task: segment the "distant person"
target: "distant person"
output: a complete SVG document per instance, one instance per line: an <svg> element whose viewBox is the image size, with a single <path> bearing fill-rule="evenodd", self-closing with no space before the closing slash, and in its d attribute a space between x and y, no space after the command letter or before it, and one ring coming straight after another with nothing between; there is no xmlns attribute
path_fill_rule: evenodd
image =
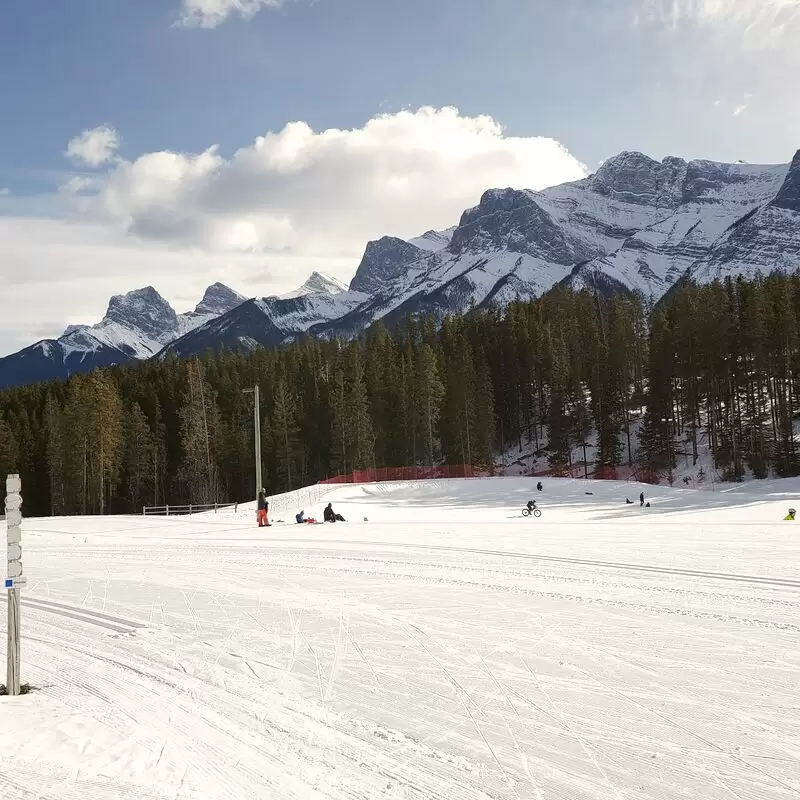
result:
<svg viewBox="0 0 800 800"><path fill-rule="evenodd" d="M649 501L645 503L645 507L648 508L652 507L651 506Z"/></svg>
<svg viewBox="0 0 800 800"><path fill-rule="evenodd" d="M645 503L645 499L644 494L642 491L640 494L640 507L644 507Z"/></svg>
<svg viewBox="0 0 800 800"><path fill-rule="evenodd" d="M301 524L305 522L304 513L302 509L296 516L296 522L297 524Z"/></svg>
<svg viewBox="0 0 800 800"><path fill-rule="evenodd" d="M536 489L537 487L537 491L541 492L543 489L543 487L541 482L540 480L537 484Z"/></svg>
<svg viewBox="0 0 800 800"><path fill-rule="evenodd" d="M536 501L534 500L529 500L527 503L527 508L530 513L532 513L535 508L536 510Z"/></svg>
<svg viewBox="0 0 800 800"><path fill-rule="evenodd" d="M626 498L626 504L633 504L633 500L632 502L629 498Z"/></svg>
<svg viewBox="0 0 800 800"><path fill-rule="evenodd" d="M783 519L786 521L793 521L795 520L796 510L792 508L789 508L787 516Z"/></svg>
<svg viewBox="0 0 800 800"><path fill-rule="evenodd" d="M344 517L340 514L334 512L332 508L332 503L328 502L330 503L325 507L323 517L325 522L329 522L333 523L338 521L343 522L345 521Z"/></svg>
<svg viewBox="0 0 800 800"><path fill-rule="evenodd" d="M269 526L268 517L268 510L269 504L266 498L266 493L264 488L261 488L258 495L257 510L257 516L258 526L261 527Z"/></svg>

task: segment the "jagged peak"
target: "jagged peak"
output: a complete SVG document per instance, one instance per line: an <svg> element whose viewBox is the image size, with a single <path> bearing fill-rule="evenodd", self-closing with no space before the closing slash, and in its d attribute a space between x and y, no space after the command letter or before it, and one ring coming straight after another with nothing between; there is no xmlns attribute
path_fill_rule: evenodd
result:
<svg viewBox="0 0 800 800"><path fill-rule="evenodd" d="M279 299L292 299L302 297L313 294L321 294L336 295L347 290L347 287L335 278L327 274L314 270L302 286L292 291L281 295Z"/></svg>
<svg viewBox="0 0 800 800"><path fill-rule="evenodd" d="M237 306L247 298L229 287L219 282L215 282L206 289L202 298L195 309L195 313L202 314L207 314L211 313L216 314L224 313Z"/></svg>
<svg viewBox="0 0 800 800"><path fill-rule="evenodd" d="M785 179L772 205L776 207L792 211L800 212L800 150L798 150L795 155L790 165Z"/></svg>
<svg viewBox="0 0 800 800"><path fill-rule="evenodd" d="M403 273L408 265L428 255L427 251L408 241L392 236L385 236L379 239L368 242L361 262L349 286L350 290L372 294L386 288L386 281L395 279L399 275Z"/></svg>
<svg viewBox="0 0 800 800"><path fill-rule="evenodd" d="M136 310L150 310L158 308L172 311L172 307L154 287L146 286L139 289L133 290L126 293L113 295L109 301L106 317L110 317L119 311Z"/></svg>

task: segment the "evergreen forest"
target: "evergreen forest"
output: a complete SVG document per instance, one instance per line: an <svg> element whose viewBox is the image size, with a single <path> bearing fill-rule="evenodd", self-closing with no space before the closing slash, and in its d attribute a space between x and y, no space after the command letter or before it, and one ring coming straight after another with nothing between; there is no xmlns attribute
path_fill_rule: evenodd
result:
<svg viewBox="0 0 800 800"><path fill-rule="evenodd" d="M671 480L678 459L696 464L702 452L710 452L721 480L800 474L794 423L800 411L800 275L775 274L750 281L739 279L702 285L683 282L653 308L637 296L556 287L538 299L442 320L407 318L392 331L377 323L356 341L302 341L245 354L225 351L187 360L171 358L104 369L62 381L0 391L0 475L21 472L26 515L139 513L143 506L253 500L253 395L242 390L260 385L264 482L270 494L310 484L326 477L372 467L468 463L489 472L505 459L535 452L555 474L565 474L578 463L581 473L610 478L623 466L644 481Z"/></svg>

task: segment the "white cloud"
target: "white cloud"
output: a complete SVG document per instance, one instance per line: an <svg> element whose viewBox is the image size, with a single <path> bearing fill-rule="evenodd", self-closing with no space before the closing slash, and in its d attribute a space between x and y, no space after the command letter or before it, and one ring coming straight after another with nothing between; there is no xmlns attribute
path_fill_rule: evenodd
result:
<svg viewBox="0 0 800 800"><path fill-rule="evenodd" d="M182 15L179 21L180 26L189 27L214 28L221 24L230 16L235 14L245 19L251 18L263 8L279 8L284 4L284 0L182 0Z"/></svg>
<svg viewBox="0 0 800 800"><path fill-rule="evenodd" d="M6 187L2 188L0 188L0 196L9 196L11 193L10 189Z"/></svg>
<svg viewBox="0 0 800 800"><path fill-rule="evenodd" d="M120 161L106 177L106 183L90 204L93 217L141 238L181 246L197 246L211 251L282 252L319 257L350 256L354 268L367 240L386 234L411 236L433 227L447 227L457 222L462 211L475 203L486 188L510 186L536 189L585 176L587 170L556 141L543 137L507 137L500 125L488 116L464 117L454 108L426 108L375 117L359 129L314 131L304 122L291 123L278 133L268 133L225 159L214 146L199 154L148 152L132 162Z"/></svg>
<svg viewBox="0 0 800 800"><path fill-rule="evenodd" d="M66 155L74 161L92 167L99 167L112 161L119 147L120 141L118 132L112 127L108 125L102 125L93 129L84 131L69 142Z"/></svg>
<svg viewBox="0 0 800 800"><path fill-rule="evenodd" d="M66 195L76 195L90 189L97 184L92 179L85 176L75 175L71 179L58 187L58 193Z"/></svg>
<svg viewBox="0 0 800 800"><path fill-rule="evenodd" d="M766 47L771 46L800 32L800 0L642 0L640 18L663 23L676 27L684 22L714 29L727 29L744 36L748 43ZM789 45L795 46L795 42L790 40Z"/></svg>
<svg viewBox="0 0 800 800"><path fill-rule="evenodd" d="M741 115L748 107L748 103L743 103L735 107L732 116L736 117Z"/></svg>

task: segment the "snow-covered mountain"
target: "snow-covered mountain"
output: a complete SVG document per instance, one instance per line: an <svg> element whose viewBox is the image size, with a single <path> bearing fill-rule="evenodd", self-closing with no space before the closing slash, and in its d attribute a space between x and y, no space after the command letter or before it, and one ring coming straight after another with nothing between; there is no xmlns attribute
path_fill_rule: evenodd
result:
<svg viewBox="0 0 800 800"><path fill-rule="evenodd" d="M537 192L507 188L486 190L477 206L466 210L457 225L407 240L389 236L369 242L348 289L329 277L316 272L298 289L283 296L246 300L217 283L194 312L179 317L151 288L112 300L106 318L96 326L69 329L58 341L35 344L36 354L27 353L28 364L79 358L82 364L120 357L139 358L170 352L185 356L224 346L234 349L276 345L306 333L320 337L356 335L380 318L390 325L408 313L443 315L481 306L537 296L559 283L608 291L636 291L657 301L684 275L703 282L722 277L800 268L800 151L790 165L753 166L669 157L660 162L636 152L625 152L605 162L593 176ZM0 386L8 384L8 359L0 359Z"/></svg>
<svg viewBox="0 0 800 800"><path fill-rule="evenodd" d="M320 293L332 295L339 294L347 290L346 286L336 279L326 274L314 271L302 286L290 292L280 295L280 299L291 299L308 295Z"/></svg>
<svg viewBox="0 0 800 800"><path fill-rule="evenodd" d="M190 332L167 345L161 353L162 357L168 353L185 356L223 347L233 350L249 350L257 346L276 346L316 327L330 325L370 300L370 294L349 290L333 278L315 272L298 290L283 295L248 300L230 312Z"/></svg>
<svg viewBox="0 0 800 800"><path fill-rule="evenodd" d="M74 373L87 372L97 367L123 363L132 360L149 358L178 337L227 313L243 302L244 297L217 282L205 291L203 298L193 311L178 315L167 301L151 286L110 298L107 312L101 321L94 325L70 325L59 339L41 341L16 353L0 359L0 388L67 377Z"/></svg>

